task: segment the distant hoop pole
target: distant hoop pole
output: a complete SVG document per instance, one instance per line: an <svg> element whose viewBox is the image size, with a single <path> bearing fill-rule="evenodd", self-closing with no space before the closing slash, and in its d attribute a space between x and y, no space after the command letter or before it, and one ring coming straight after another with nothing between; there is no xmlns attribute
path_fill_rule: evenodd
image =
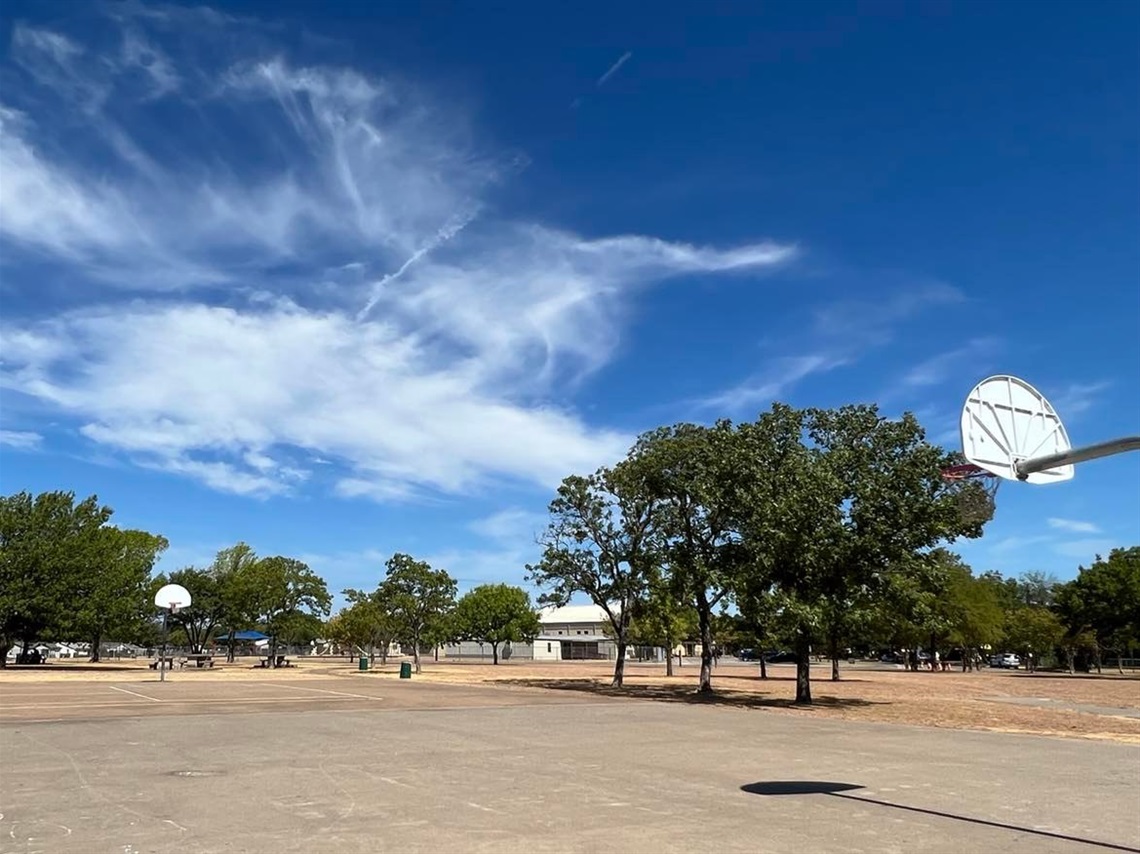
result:
<svg viewBox="0 0 1140 854"><path fill-rule="evenodd" d="M1127 452L1140 450L1140 436L1131 436L1039 457L1019 461L1014 465L1018 480L1024 480L1031 474L1062 466Z"/></svg>

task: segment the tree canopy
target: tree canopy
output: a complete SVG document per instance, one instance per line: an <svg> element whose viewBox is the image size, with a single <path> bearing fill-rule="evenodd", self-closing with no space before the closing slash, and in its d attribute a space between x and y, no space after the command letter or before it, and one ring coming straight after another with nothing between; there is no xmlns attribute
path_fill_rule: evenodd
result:
<svg viewBox="0 0 1140 854"><path fill-rule="evenodd" d="M451 616L450 624L452 633L456 639L485 643L491 646L494 664L499 664L499 646L505 642L515 643L533 640L540 632L539 620L531 604L529 595L522 589L504 584L485 584L474 588L459 599Z"/></svg>

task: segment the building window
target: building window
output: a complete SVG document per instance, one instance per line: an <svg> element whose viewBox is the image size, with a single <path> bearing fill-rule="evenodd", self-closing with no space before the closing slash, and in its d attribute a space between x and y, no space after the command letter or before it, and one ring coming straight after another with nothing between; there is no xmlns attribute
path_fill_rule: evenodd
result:
<svg viewBox="0 0 1140 854"><path fill-rule="evenodd" d="M547 653L551 653L552 651L552 644L548 642L547 645Z"/></svg>

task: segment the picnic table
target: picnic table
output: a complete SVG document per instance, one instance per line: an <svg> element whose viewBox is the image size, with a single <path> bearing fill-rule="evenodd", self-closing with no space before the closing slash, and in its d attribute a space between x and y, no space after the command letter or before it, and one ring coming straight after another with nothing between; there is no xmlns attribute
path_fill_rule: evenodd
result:
<svg viewBox="0 0 1140 854"><path fill-rule="evenodd" d="M278 654L276 657L276 667L290 667L293 666L289 663L285 654ZM261 657L259 666L263 668L267 668L272 666L273 657L268 655Z"/></svg>
<svg viewBox="0 0 1140 854"><path fill-rule="evenodd" d="M199 653L195 654L189 654L184 657L183 666L186 666L192 663L199 668L207 667L211 669L214 665L214 656L210 653Z"/></svg>
<svg viewBox="0 0 1140 854"><path fill-rule="evenodd" d="M174 663L174 655L169 655L167 656L156 656L152 662L148 665L150 669L158 669L160 662L163 662L166 669L173 669Z"/></svg>

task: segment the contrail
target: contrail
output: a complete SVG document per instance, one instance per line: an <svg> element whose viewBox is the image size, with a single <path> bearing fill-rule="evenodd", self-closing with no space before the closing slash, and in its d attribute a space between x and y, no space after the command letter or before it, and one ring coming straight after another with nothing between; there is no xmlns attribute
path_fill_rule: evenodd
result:
<svg viewBox="0 0 1140 854"><path fill-rule="evenodd" d="M601 88L632 56L632 52L626 51L597 81L596 86Z"/></svg>
<svg viewBox="0 0 1140 854"><path fill-rule="evenodd" d="M366 304L356 316L356 321L362 321L380 300L384 287L388 284L398 279L414 264L436 248L451 239L466 227L474 218L477 213L473 211L454 218L439 229L436 235L422 247L414 252L394 273L387 274L378 282L374 285L371 296Z"/></svg>

